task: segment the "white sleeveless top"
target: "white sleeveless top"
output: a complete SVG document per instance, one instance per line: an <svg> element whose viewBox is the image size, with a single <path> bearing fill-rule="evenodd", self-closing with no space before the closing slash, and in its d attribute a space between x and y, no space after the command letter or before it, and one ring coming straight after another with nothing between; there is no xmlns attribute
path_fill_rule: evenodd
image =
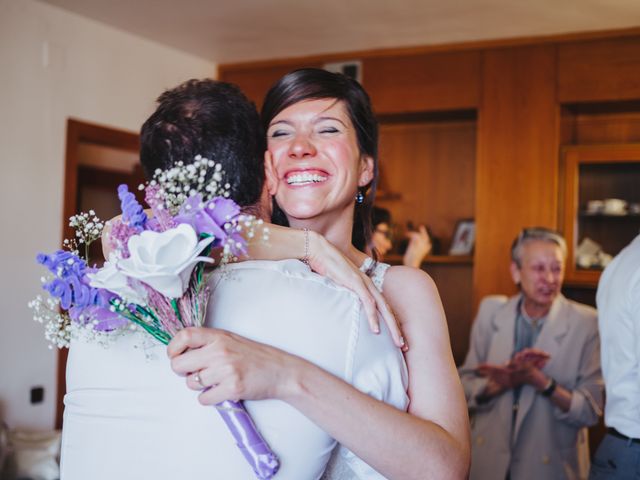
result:
<svg viewBox="0 0 640 480"><path fill-rule="evenodd" d="M183 380L170 370L164 347L150 340L141 343L138 335L126 335L107 348L80 341L72 343L67 366L67 393L65 397L61 471L63 480L171 480L178 478L213 480L252 480L254 476L214 408L199 405L196 392L187 389ZM245 262L228 266L228 273L216 274L207 317L208 325L233 331L248 338L271 345L307 359L372 396L405 410L409 401L406 392L408 377L402 354L394 345L383 324L380 336L371 334L359 301L353 293L309 271L305 265L296 260L279 262ZM274 400L244 402L258 428L281 459L281 469L274 480L318 480L336 444L335 440L285 402ZM364 471L369 467L351 453L346 460Z"/></svg>
<svg viewBox="0 0 640 480"><path fill-rule="evenodd" d="M383 291L384 277L390 265L385 263L377 262L370 257L367 257L359 269L364 272L369 276L376 287L382 294Z"/></svg>
<svg viewBox="0 0 640 480"><path fill-rule="evenodd" d="M367 464L358 459L354 454L340 444L338 444L334 450L328 464L324 474L321 480L351 480L374 479L382 479L383 477ZM368 256L359 269L366 273L380 292L384 291L383 290L384 277L390 265L388 264L377 262Z"/></svg>

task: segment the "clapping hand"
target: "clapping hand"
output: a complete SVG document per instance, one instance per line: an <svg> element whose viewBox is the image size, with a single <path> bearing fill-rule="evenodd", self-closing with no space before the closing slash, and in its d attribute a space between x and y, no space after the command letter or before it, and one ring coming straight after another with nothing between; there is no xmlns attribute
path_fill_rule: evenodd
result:
<svg viewBox="0 0 640 480"><path fill-rule="evenodd" d="M479 365L476 369L477 375L487 378L498 387L503 390L511 389L524 384L530 384L535 385L545 378L541 371L544 367L550 358L549 354L541 350L532 348L525 348L514 355L512 359L504 365L499 365L484 363Z"/></svg>
<svg viewBox="0 0 640 480"><path fill-rule="evenodd" d="M521 368L530 368L543 369L550 358L550 355L542 350L533 348L525 348L515 354L510 363Z"/></svg>
<svg viewBox="0 0 640 480"><path fill-rule="evenodd" d="M500 365L485 363L478 365L475 371L478 376L487 377L489 381L494 383L504 389L508 389L513 388L511 377L511 371L508 365Z"/></svg>

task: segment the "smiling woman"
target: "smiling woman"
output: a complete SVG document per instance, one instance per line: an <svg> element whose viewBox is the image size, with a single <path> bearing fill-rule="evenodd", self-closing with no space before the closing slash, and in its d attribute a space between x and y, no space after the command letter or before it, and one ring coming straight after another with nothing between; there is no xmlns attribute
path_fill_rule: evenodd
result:
<svg viewBox="0 0 640 480"><path fill-rule="evenodd" d="M345 465L344 459L352 459L354 453L388 478L463 478L467 474L469 454L467 413L451 353L444 315L435 285L423 271L402 266L391 267L373 262L352 244L352 231L365 240L359 247L363 250L371 235L371 207L377 180L378 129L367 94L356 81L318 69L302 69L288 74L275 84L266 96L262 112L268 143L268 167L277 181L271 192L292 227L309 229L322 234L344 253L351 261L369 271L397 316L411 348L405 353L409 371L409 395L411 400L408 412L399 411L366 395L325 372L299 365L299 385L282 389L294 393L281 397L327 431L342 444L344 455L336 456L324 478L362 478L359 464ZM303 181L306 175L318 176L318 182Z"/></svg>

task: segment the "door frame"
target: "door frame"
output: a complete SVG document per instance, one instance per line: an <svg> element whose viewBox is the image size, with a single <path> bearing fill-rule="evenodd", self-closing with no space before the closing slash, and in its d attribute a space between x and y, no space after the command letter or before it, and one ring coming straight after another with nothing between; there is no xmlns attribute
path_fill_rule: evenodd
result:
<svg viewBox="0 0 640 480"><path fill-rule="evenodd" d="M87 122L78 119L70 118L67 121L66 139L64 197L62 225L62 240L73 237L73 230L68 224L69 217L78 213L79 197L78 172L79 166L79 148L81 144L86 143L132 152L139 154L139 134L119 129ZM63 400L66 392L66 365L68 353L68 349L59 349L57 367L55 428L62 429L64 406Z"/></svg>

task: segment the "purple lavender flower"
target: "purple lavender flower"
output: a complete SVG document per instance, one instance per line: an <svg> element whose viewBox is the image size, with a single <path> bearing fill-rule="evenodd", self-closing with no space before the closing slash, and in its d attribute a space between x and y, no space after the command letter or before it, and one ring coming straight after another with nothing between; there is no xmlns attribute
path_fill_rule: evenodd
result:
<svg viewBox="0 0 640 480"><path fill-rule="evenodd" d="M147 219L147 217L142 206L137 201L134 194L128 191L127 185L122 184L117 188L119 198L121 202L121 207L123 214L122 216L123 222L128 224L132 227L139 231L143 230Z"/></svg>
<svg viewBox="0 0 640 480"><path fill-rule="evenodd" d="M75 307L80 309L98 304L102 307L108 307L109 301L108 292L102 292L98 289L90 286L87 274L94 270L88 268L85 261L69 251L59 250L50 255L42 254L37 254L37 262L45 266L54 276L53 280L43 284L43 288L54 298L59 298L61 307L66 310Z"/></svg>
<svg viewBox="0 0 640 480"><path fill-rule="evenodd" d="M50 295L55 298L59 298L61 303L62 308L66 309L70 308L73 297L71 287L68 281L63 280L59 278L54 278L53 280L43 285L44 289L49 292Z"/></svg>
<svg viewBox="0 0 640 480"><path fill-rule="evenodd" d="M92 305L93 300L95 299L95 295L91 287L83 282L83 277L75 276L70 276L68 279L68 284L73 293L73 298L74 304L80 307Z"/></svg>
<svg viewBox="0 0 640 480"><path fill-rule="evenodd" d="M58 270L62 269L67 272L73 265L77 263L81 265L84 263L82 259L70 252L65 250L58 250L51 255L38 254L36 258L38 263L43 265L52 273L57 274Z"/></svg>

